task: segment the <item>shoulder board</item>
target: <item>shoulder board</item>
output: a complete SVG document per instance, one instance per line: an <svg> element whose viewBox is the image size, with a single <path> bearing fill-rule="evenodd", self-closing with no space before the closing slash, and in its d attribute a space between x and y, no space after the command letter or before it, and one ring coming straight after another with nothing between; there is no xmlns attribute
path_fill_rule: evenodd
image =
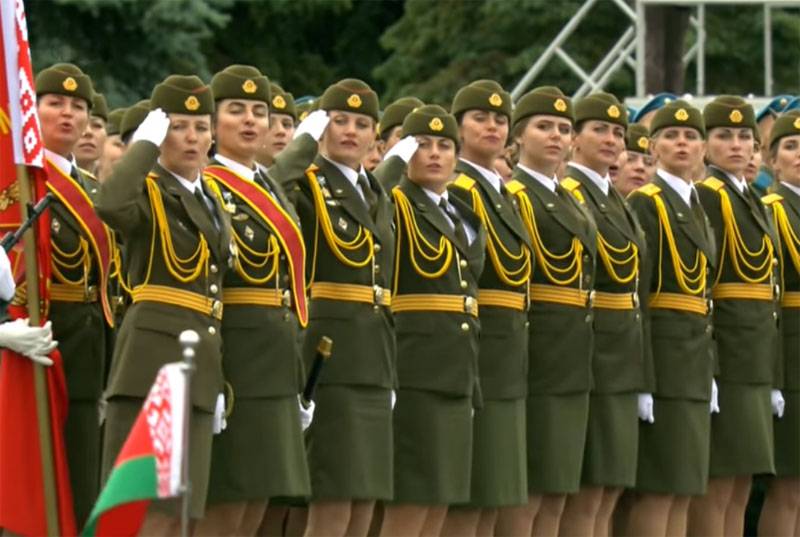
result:
<svg viewBox="0 0 800 537"><path fill-rule="evenodd" d="M516 195L517 193L522 191L526 189L526 186L518 180L511 180L505 184L506 188L512 195Z"/></svg>
<svg viewBox="0 0 800 537"><path fill-rule="evenodd" d="M97 177L92 173L84 168L78 167L79 170L83 175L92 180L97 181Z"/></svg>
<svg viewBox="0 0 800 537"><path fill-rule="evenodd" d="M453 184L456 186L465 190L471 190L475 186L476 182L475 180L464 174L460 174L456 179Z"/></svg>
<svg viewBox="0 0 800 537"><path fill-rule="evenodd" d="M784 199L780 194L772 193L762 197L761 200L765 205L771 205Z"/></svg>
<svg viewBox="0 0 800 537"><path fill-rule="evenodd" d="M652 184L647 184L635 190L633 193L641 193L648 196L653 197L661 192L661 188L656 185Z"/></svg>
<svg viewBox="0 0 800 537"><path fill-rule="evenodd" d="M571 192L581 187L581 182L571 177L565 177L561 182L561 186L567 190Z"/></svg>
<svg viewBox="0 0 800 537"><path fill-rule="evenodd" d="M725 184L723 181L715 177L711 176L702 181L701 184L715 191L718 191L724 188Z"/></svg>

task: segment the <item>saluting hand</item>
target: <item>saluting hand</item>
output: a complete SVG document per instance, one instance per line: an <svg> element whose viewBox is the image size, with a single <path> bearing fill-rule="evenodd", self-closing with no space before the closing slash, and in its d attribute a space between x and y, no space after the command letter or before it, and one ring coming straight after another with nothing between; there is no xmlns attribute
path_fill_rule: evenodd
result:
<svg viewBox="0 0 800 537"><path fill-rule="evenodd" d="M330 120L326 110L317 110L310 113L298 126L293 135L293 140L304 134L309 134L314 140L318 141L325 130Z"/></svg>
<svg viewBox="0 0 800 537"><path fill-rule="evenodd" d="M143 140L149 141L159 147L166 137L170 123L169 116L160 108L150 111L134 133L131 140L132 144L138 141Z"/></svg>
<svg viewBox="0 0 800 537"><path fill-rule="evenodd" d="M640 420L651 423L654 423L654 402L652 394L648 393L638 394L638 415Z"/></svg>
<svg viewBox="0 0 800 537"><path fill-rule="evenodd" d="M785 408L785 401L781 391L779 390L771 390L771 404L773 413L779 420L783 416Z"/></svg>
<svg viewBox="0 0 800 537"><path fill-rule="evenodd" d="M406 136L396 143L384 156L383 160L387 160L393 156L397 156L403 160L407 164L413 156L419 146L419 144L414 136Z"/></svg>

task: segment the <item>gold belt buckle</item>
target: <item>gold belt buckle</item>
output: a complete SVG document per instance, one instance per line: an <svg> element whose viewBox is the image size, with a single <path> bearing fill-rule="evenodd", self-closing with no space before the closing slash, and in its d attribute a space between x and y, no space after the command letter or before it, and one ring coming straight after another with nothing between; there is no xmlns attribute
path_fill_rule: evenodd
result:
<svg viewBox="0 0 800 537"><path fill-rule="evenodd" d="M464 312L471 315L474 310L475 302L475 298L470 296L464 296Z"/></svg>
<svg viewBox="0 0 800 537"><path fill-rule="evenodd" d="M291 306L291 295L290 291L287 289L282 291L281 298L281 302L282 306L287 307L287 308Z"/></svg>
<svg viewBox="0 0 800 537"><path fill-rule="evenodd" d="M217 300L212 301L211 314L216 320L221 320L222 318L223 305L221 301Z"/></svg>
<svg viewBox="0 0 800 537"><path fill-rule="evenodd" d="M378 285L373 285L373 299L375 305L382 305L383 301L384 291L382 287Z"/></svg>
<svg viewBox="0 0 800 537"><path fill-rule="evenodd" d="M85 287L84 296L84 302L92 302L97 300L97 286L93 285Z"/></svg>

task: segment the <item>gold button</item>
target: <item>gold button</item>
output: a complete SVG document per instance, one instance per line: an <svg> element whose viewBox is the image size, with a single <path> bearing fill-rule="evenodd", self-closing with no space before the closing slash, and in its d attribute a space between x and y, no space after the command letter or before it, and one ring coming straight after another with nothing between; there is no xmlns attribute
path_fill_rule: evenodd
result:
<svg viewBox="0 0 800 537"><path fill-rule="evenodd" d="M375 253L379 253L381 250L381 245L376 243L375 243L373 248Z"/></svg>
<svg viewBox="0 0 800 537"><path fill-rule="evenodd" d="M464 280L461 280L460 283L460 287L463 289L467 289L468 285L468 282Z"/></svg>
<svg viewBox="0 0 800 537"><path fill-rule="evenodd" d="M380 271L380 266L379 264L375 264L373 270L375 274L378 274Z"/></svg>
<svg viewBox="0 0 800 537"><path fill-rule="evenodd" d="M530 321L525 321L525 326L527 329L530 325Z"/></svg>
<svg viewBox="0 0 800 537"><path fill-rule="evenodd" d="M283 277L282 276L284 282L288 282L289 280L289 276L288 274L284 274Z"/></svg>
<svg viewBox="0 0 800 537"><path fill-rule="evenodd" d="M209 269L212 274L214 274L218 273L218 268L216 264L211 264L209 268Z"/></svg>
<svg viewBox="0 0 800 537"><path fill-rule="evenodd" d="M710 334L712 332L713 328L713 326L709 324L709 325L706 326L705 331L705 332Z"/></svg>
<svg viewBox="0 0 800 537"><path fill-rule="evenodd" d="M470 327L468 323L465 322L461 324L461 330L465 332L468 332Z"/></svg>
<svg viewBox="0 0 800 537"><path fill-rule="evenodd" d="M212 293L217 293L219 289L217 285L215 284L211 284L209 287L209 291Z"/></svg>
<svg viewBox="0 0 800 537"><path fill-rule="evenodd" d="M590 261L590 257L588 255L584 255L583 258L583 262L585 263L589 263Z"/></svg>
<svg viewBox="0 0 800 537"><path fill-rule="evenodd" d="M778 316L777 312L773 312L772 315L774 320L777 320Z"/></svg>
<svg viewBox="0 0 800 537"><path fill-rule="evenodd" d="M468 264L469 263L465 260L464 259L460 260L460 264L459 262L461 268L467 268Z"/></svg>
<svg viewBox="0 0 800 537"><path fill-rule="evenodd" d="M638 321L639 321L641 317L639 313L636 313L635 316L635 320Z"/></svg>
<svg viewBox="0 0 800 537"><path fill-rule="evenodd" d="M777 266L779 263L779 262L778 258L773 258L772 262L773 266Z"/></svg>
<svg viewBox="0 0 800 537"><path fill-rule="evenodd" d="M585 322L587 323L591 323L592 321L592 316L593 315L589 314L585 316Z"/></svg>
<svg viewBox="0 0 800 537"><path fill-rule="evenodd" d="M380 306L376 304L377 305L373 305L373 310L376 314L380 312Z"/></svg>
<svg viewBox="0 0 800 537"><path fill-rule="evenodd" d="M290 315L288 312L283 314L283 319L286 323L287 322L290 320Z"/></svg>
<svg viewBox="0 0 800 537"><path fill-rule="evenodd" d="M213 336L214 335L216 334L216 328L213 326L209 326L208 329L208 333Z"/></svg>

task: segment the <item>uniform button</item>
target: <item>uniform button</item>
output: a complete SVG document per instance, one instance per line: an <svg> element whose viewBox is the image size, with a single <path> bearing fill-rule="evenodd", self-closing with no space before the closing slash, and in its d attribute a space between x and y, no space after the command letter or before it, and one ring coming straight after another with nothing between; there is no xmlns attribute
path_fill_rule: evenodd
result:
<svg viewBox="0 0 800 537"><path fill-rule="evenodd" d="M467 268L468 264L468 263L466 260L462 259L459 264L461 268Z"/></svg>
<svg viewBox="0 0 800 537"><path fill-rule="evenodd" d="M214 274L218 273L218 268L216 264L211 264L209 268L209 269L212 274Z"/></svg>
<svg viewBox="0 0 800 537"><path fill-rule="evenodd" d="M591 323L592 321L592 316L591 314L587 314L585 317L585 322L587 323Z"/></svg>
<svg viewBox="0 0 800 537"><path fill-rule="evenodd" d="M586 275L585 277L584 275L584 283L588 286L591 282L591 277L590 275Z"/></svg>
<svg viewBox="0 0 800 537"><path fill-rule="evenodd" d="M215 284L211 284L209 287L210 292L213 293L217 293L219 289L217 285Z"/></svg>
<svg viewBox="0 0 800 537"><path fill-rule="evenodd" d="M291 316L290 315L289 313L284 313L283 315L283 319L286 323L287 322L289 321Z"/></svg>
<svg viewBox="0 0 800 537"><path fill-rule="evenodd" d="M381 250L381 245L376 243L373 248L373 249L375 253L379 253Z"/></svg>
<svg viewBox="0 0 800 537"><path fill-rule="evenodd" d="M289 276L288 274L284 274L282 278L284 282L288 282L289 280Z"/></svg>
<svg viewBox="0 0 800 537"><path fill-rule="evenodd" d="M585 263L589 263L590 261L590 257L588 255L584 255L583 258L583 262Z"/></svg>
<svg viewBox="0 0 800 537"><path fill-rule="evenodd" d="M380 271L380 266L379 264L375 264L373 270L375 274L378 274Z"/></svg>
<svg viewBox="0 0 800 537"><path fill-rule="evenodd" d="M208 333L213 336L214 335L217 333L216 328L213 326L209 326L208 329Z"/></svg>
<svg viewBox="0 0 800 537"><path fill-rule="evenodd" d="M376 304L377 305L373 305L373 310L376 314L380 312L380 306Z"/></svg>
<svg viewBox="0 0 800 537"><path fill-rule="evenodd" d="M777 266L779 263L779 262L778 258L773 258L772 262L773 266Z"/></svg>
<svg viewBox="0 0 800 537"><path fill-rule="evenodd" d="M286 259L286 256L283 254L280 255L280 260L283 261L287 260Z"/></svg>
<svg viewBox="0 0 800 537"><path fill-rule="evenodd" d="M525 321L525 326L527 329L530 325L530 321Z"/></svg>
<svg viewBox="0 0 800 537"><path fill-rule="evenodd" d="M638 313L636 313L635 316L635 320L638 321L641 319L641 315Z"/></svg>
<svg viewBox="0 0 800 537"><path fill-rule="evenodd" d="M710 334L712 332L713 328L713 326L709 324L709 325L706 326L705 331L705 332Z"/></svg>
<svg viewBox="0 0 800 537"><path fill-rule="evenodd" d="M777 312L773 312L772 315L774 320L777 320L778 316Z"/></svg>
<svg viewBox="0 0 800 537"><path fill-rule="evenodd" d="M470 328L468 323L465 322L461 324L461 330L465 332L468 332Z"/></svg>
<svg viewBox="0 0 800 537"><path fill-rule="evenodd" d="M466 289L468 286L468 282L464 280L461 280L460 282L460 286L462 289Z"/></svg>

